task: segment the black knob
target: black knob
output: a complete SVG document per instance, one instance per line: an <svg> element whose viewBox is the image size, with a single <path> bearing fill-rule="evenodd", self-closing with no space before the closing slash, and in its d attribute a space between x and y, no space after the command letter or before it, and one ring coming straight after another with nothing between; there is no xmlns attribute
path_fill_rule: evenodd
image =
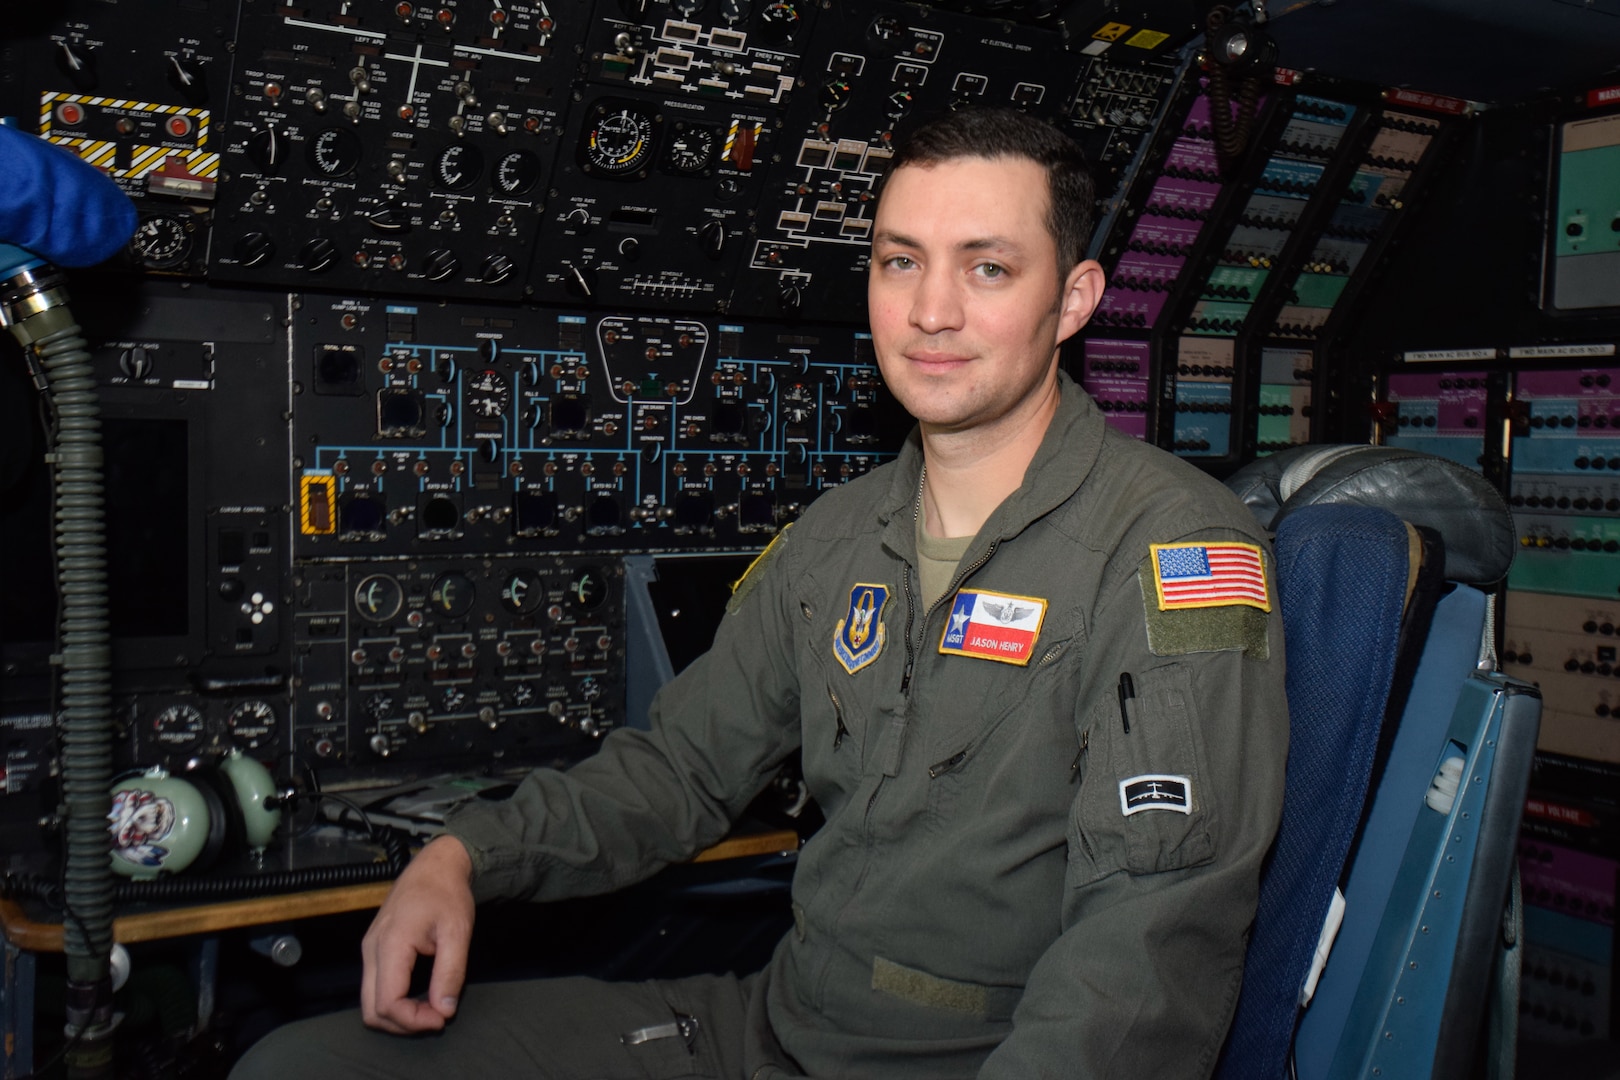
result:
<svg viewBox="0 0 1620 1080"><path fill-rule="evenodd" d="M123 351L120 357L120 368L127 377L138 380L145 379L152 369L152 360L148 350L143 347L137 346Z"/></svg>
<svg viewBox="0 0 1620 1080"><path fill-rule="evenodd" d="M242 236L233 247L233 254L240 266L247 267L258 265L271 257L275 250L275 245L268 235L259 231L253 231Z"/></svg>
<svg viewBox="0 0 1620 1080"><path fill-rule="evenodd" d="M478 444L478 454L486 463L493 463L500 457L500 444L492 439L483 439Z"/></svg>
<svg viewBox="0 0 1620 1080"><path fill-rule="evenodd" d="M795 313L801 308L803 300L802 291L797 285L784 285L779 292L778 299L780 307L786 312Z"/></svg>
<svg viewBox="0 0 1620 1080"><path fill-rule="evenodd" d="M338 255L338 248L332 241L324 237L317 237L307 242L300 251L300 265L308 273L318 273L327 270L336 262Z"/></svg>
<svg viewBox="0 0 1620 1080"><path fill-rule="evenodd" d="M392 205L384 205L368 215L368 222L374 229L384 233L397 233L409 231L411 222L409 212L402 208Z"/></svg>
<svg viewBox="0 0 1620 1080"><path fill-rule="evenodd" d="M69 79L77 90L85 93L95 88L98 80L96 58L94 50L83 44L71 43L65 41L60 43L56 58L56 65L59 71Z"/></svg>
<svg viewBox="0 0 1620 1080"><path fill-rule="evenodd" d="M619 254L627 262L635 262L639 257L640 240L633 236L623 238L618 245Z"/></svg>
<svg viewBox="0 0 1620 1080"><path fill-rule="evenodd" d="M240 579L232 577L222 578L218 585L218 593L223 600L232 601L238 600L245 590L244 584Z"/></svg>
<svg viewBox="0 0 1620 1080"><path fill-rule="evenodd" d="M515 266L507 256L500 254L495 254L488 257L483 261L480 272L480 279L485 285L496 286L503 284L510 279L515 271Z"/></svg>
<svg viewBox="0 0 1620 1080"><path fill-rule="evenodd" d="M251 132L245 148L248 157L263 171L273 173L278 170L285 155L286 137L273 126L267 126Z"/></svg>
<svg viewBox="0 0 1620 1080"><path fill-rule="evenodd" d="M204 66L196 59L171 56L167 76L168 81L191 105L200 107L207 103L208 94Z"/></svg>
<svg viewBox="0 0 1620 1080"><path fill-rule="evenodd" d="M718 219L710 219L699 228L698 235L701 247L705 255L711 259L718 259L723 251L726 237L724 222Z"/></svg>
<svg viewBox="0 0 1620 1080"><path fill-rule="evenodd" d="M445 249L434 249L423 260L423 274L431 281L441 281L455 274L459 268L459 260L449 251Z"/></svg>

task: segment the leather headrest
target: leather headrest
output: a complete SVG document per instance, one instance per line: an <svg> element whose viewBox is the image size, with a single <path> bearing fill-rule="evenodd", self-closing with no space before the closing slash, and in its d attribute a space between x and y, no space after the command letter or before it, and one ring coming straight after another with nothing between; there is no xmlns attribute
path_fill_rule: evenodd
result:
<svg viewBox="0 0 1620 1080"><path fill-rule="evenodd" d="M1380 507L1413 524L1435 529L1445 541L1445 579L1478 586L1491 585L1505 578L1517 546L1511 512L1499 493L1479 474L1445 458L1402 448L1355 445L1297 447L1255 461L1229 476L1227 484L1272 532L1289 513L1303 506L1325 503L1345 503Z"/></svg>

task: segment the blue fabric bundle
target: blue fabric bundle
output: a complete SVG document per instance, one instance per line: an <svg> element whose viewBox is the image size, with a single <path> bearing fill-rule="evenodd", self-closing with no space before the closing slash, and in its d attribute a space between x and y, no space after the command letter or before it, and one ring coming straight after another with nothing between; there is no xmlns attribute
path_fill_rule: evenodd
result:
<svg viewBox="0 0 1620 1080"><path fill-rule="evenodd" d="M0 125L0 243L15 245L62 267L81 267L96 264L117 253L134 233L137 215L133 204L111 178L73 154L25 132Z"/></svg>

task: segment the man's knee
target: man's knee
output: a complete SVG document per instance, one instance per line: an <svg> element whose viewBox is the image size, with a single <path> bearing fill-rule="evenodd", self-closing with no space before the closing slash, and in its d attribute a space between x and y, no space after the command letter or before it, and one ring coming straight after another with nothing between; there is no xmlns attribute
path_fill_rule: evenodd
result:
<svg viewBox="0 0 1620 1080"><path fill-rule="evenodd" d="M271 1031L251 1047L232 1069L229 1080L287 1080L294 1077L312 1078L330 1075L334 1060L352 1056L341 1052L343 1046L366 1039L367 1033L355 1010L288 1024Z"/></svg>

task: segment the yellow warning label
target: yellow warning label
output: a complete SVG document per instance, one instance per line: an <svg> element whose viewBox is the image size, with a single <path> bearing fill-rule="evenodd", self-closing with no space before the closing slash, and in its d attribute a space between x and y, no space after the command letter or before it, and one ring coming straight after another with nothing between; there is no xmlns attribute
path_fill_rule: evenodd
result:
<svg viewBox="0 0 1620 1080"><path fill-rule="evenodd" d="M1131 29L1129 25L1116 22L1108 22L1092 33L1092 38L1110 41L1116 41Z"/></svg>
<svg viewBox="0 0 1620 1080"><path fill-rule="evenodd" d="M337 480L333 475L305 475L300 478L300 532L305 535L328 535L336 532L335 498Z"/></svg>
<svg viewBox="0 0 1620 1080"><path fill-rule="evenodd" d="M83 160L115 177L174 183L182 180L207 185L218 179L219 155L206 150L210 135L209 110L90 95L46 92L40 99L39 135L47 141L77 153Z"/></svg>
<svg viewBox="0 0 1620 1080"><path fill-rule="evenodd" d="M1167 33L1147 29L1143 29L1124 42L1126 45L1148 50L1154 49L1170 37Z"/></svg>

